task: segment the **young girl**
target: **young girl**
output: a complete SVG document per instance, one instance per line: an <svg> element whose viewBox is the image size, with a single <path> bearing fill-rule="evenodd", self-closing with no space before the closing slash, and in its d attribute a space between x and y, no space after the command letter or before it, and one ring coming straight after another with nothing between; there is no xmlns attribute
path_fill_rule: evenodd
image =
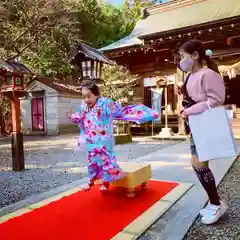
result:
<svg viewBox="0 0 240 240"><path fill-rule="evenodd" d="M141 123L158 118L158 114L152 110L141 104L124 107L121 107L120 103L114 102L107 98L101 97L99 87L91 81L85 84L82 89L82 93L84 100L77 113L71 115L70 117L73 122L79 125L80 129L80 133L79 144L84 143L84 147L88 155L88 172L90 181L86 190L90 190L96 180L100 179L103 182L100 186L100 190L103 191L107 190L110 182L117 180L123 177L123 173L118 165L113 149L114 144L113 127L113 120L124 120L133 121L137 123Z"/></svg>
<svg viewBox="0 0 240 240"><path fill-rule="evenodd" d="M209 50L206 52L201 41L197 40L192 40L187 42L181 46L180 51L181 60L179 66L182 71L186 72L190 72L182 87L182 91L184 99L183 104L184 109L181 114L181 117L186 120L187 132L190 132L187 122L188 116L201 113L209 109L222 105L225 99L225 89L224 82L219 73L216 63L206 54ZM191 143L192 165L203 187L207 193L209 198L209 203L206 208L201 210L200 214L202 217L201 221L205 224L212 224L218 221L227 209L227 207L224 202L220 200L217 190L214 177L209 167L208 162L199 162L198 156L192 135L191 136ZM206 62L207 68L204 67L204 61Z"/></svg>

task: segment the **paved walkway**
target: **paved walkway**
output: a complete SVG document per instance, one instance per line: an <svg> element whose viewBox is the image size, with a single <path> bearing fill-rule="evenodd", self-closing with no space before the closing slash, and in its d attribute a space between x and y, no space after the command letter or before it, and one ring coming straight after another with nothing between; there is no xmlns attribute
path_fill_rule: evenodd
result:
<svg viewBox="0 0 240 240"><path fill-rule="evenodd" d="M190 160L189 145L187 142L163 149L138 159L136 160L143 162L148 162L152 164L153 174L153 178L174 181L187 182L194 183L194 187L175 204L168 212L147 231L145 235L140 238L142 240L178 240L182 239L196 218L200 210L205 204L207 200L207 196L201 186L190 165ZM217 184L220 182L228 170L234 162L234 158L230 158L211 162L211 167L215 175Z"/></svg>
<svg viewBox="0 0 240 240"><path fill-rule="evenodd" d="M190 165L190 159L189 144L185 142L167 147L162 149L154 149L147 154L146 150L147 142L139 142L137 147L131 149L132 155L128 160L151 163L153 172L153 178L161 180L177 181L190 183L194 183L194 187L185 195L158 221L139 239L144 240L178 240L182 239L197 216L199 211L207 201L207 197L199 183ZM87 182L86 178L74 182L38 196L33 196L23 201L9 207L2 209L2 213L22 206L35 201L43 199L70 188ZM212 162L212 168L215 175L217 183L222 179L234 161L232 157L231 159L225 159L214 162ZM140 155L141 157L134 158L135 152L142 151L139 149L145 149L145 155ZM119 156L123 156L121 153L121 147L123 154L127 150L124 146L118 146ZM72 147L71 142L68 146L69 150ZM61 148L58 148L58 154L60 154Z"/></svg>

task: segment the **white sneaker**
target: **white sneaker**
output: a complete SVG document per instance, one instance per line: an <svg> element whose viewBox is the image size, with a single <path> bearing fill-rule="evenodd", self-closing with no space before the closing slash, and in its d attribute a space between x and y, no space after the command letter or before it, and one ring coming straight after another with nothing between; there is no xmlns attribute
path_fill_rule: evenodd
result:
<svg viewBox="0 0 240 240"><path fill-rule="evenodd" d="M205 211L202 211L203 215L201 221L202 223L207 225L211 224L216 223L227 210L228 207L227 206L222 200L220 206L215 206L217 205L209 204L205 209L201 209Z"/></svg>
<svg viewBox="0 0 240 240"><path fill-rule="evenodd" d="M212 204L208 203L207 206L199 211L200 216L204 216L207 212L209 208L209 206L210 208Z"/></svg>
<svg viewBox="0 0 240 240"><path fill-rule="evenodd" d="M209 202L206 207L200 210L199 212L200 216L204 216L208 211L209 208L211 208L211 206L216 206L214 205ZM226 205L226 203L224 203L221 199L220 202L221 204L225 204Z"/></svg>

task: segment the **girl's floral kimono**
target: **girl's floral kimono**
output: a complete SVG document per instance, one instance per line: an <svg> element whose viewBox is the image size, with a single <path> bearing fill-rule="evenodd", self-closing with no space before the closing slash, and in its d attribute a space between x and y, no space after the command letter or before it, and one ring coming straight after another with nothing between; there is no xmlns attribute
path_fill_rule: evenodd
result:
<svg viewBox="0 0 240 240"><path fill-rule="evenodd" d="M120 103L112 101L106 98L99 97L95 105L92 109L88 109L87 105L83 102L77 113L71 115L70 117L73 122L79 125L80 129L80 136L78 144L84 144L84 147L88 155L88 172L90 181L95 181L96 179L100 179L104 182L111 182L123 177L122 171L118 165L113 150L114 143L113 128L113 120L122 120L133 121L137 123L143 123L158 118L158 113L147 107L141 104L122 107Z"/></svg>

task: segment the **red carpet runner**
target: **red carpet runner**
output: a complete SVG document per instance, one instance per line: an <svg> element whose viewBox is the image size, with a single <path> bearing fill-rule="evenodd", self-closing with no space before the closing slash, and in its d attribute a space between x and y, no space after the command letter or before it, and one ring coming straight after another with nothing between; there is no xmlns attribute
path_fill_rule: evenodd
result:
<svg viewBox="0 0 240 240"><path fill-rule="evenodd" d="M81 191L64 198L23 215L10 220L0 225L0 239L3 240L87 240L109 240L154 204L178 185L177 183L173 183L156 181L149 181L147 189L144 192L139 189L135 198L130 199L126 197L125 192L121 189L111 189L103 195L99 193L98 186L94 187L90 192Z"/></svg>

